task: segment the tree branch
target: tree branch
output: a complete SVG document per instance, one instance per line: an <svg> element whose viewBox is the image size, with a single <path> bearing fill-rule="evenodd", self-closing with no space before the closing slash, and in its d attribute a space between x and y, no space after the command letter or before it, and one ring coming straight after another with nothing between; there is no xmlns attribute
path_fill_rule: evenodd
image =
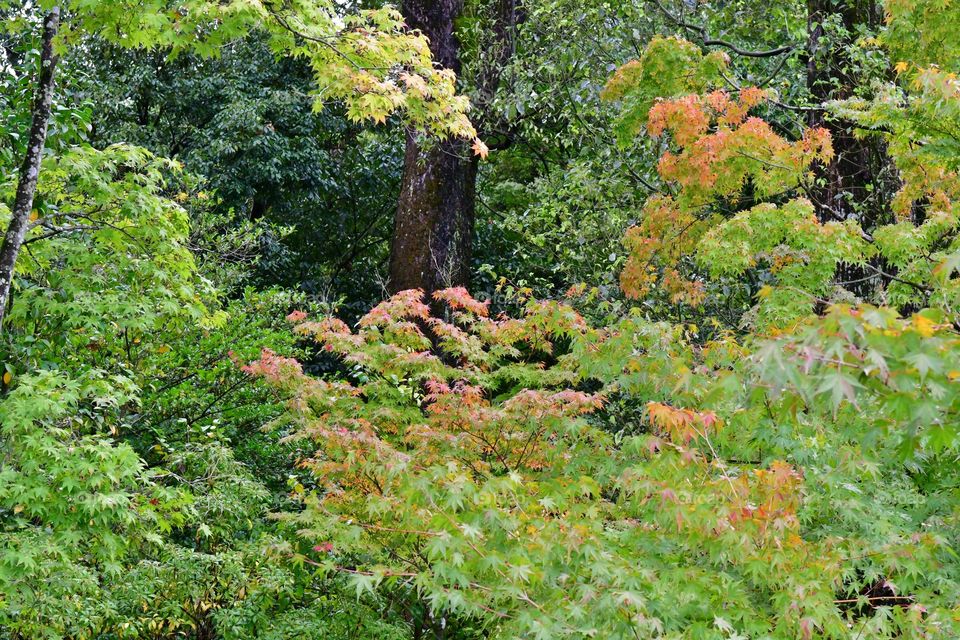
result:
<svg viewBox="0 0 960 640"><path fill-rule="evenodd" d="M699 34L704 46L720 46L728 49L739 56L757 58L764 58L773 57L790 53L798 47L794 44L781 46L773 49L762 51L745 50L730 42L725 40L711 37L705 27L687 22L669 12L658 0L654 0L655 4L671 21L689 31L693 31Z"/></svg>

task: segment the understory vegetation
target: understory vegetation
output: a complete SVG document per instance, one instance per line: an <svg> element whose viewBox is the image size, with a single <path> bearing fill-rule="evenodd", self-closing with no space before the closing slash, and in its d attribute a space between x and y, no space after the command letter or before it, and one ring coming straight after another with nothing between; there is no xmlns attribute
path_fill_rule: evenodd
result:
<svg viewBox="0 0 960 640"><path fill-rule="evenodd" d="M960 4L943 0L632 0L406 0L397 6L327 0L0 0L0 225L0 637L15 640L415 640L600 639L647 640L951 640L960 636Z"/></svg>

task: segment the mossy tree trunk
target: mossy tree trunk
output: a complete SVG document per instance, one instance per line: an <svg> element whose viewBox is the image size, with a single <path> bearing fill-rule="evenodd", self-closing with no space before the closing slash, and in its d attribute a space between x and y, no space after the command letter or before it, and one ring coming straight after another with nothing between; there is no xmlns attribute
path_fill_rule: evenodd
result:
<svg viewBox="0 0 960 640"><path fill-rule="evenodd" d="M478 160L465 140L444 141L429 140L414 131L407 131L404 168L391 248L389 287L392 292L418 287L428 293L444 287L469 285L472 241L474 230ZM482 44L483 55L478 56L470 78L461 84L470 85L472 102L471 118L483 138L490 105L500 85L501 74L515 51L515 29L523 14L519 0L489 0L473 9L484 13L489 30ZM428 38L436 62L461 76L463 53L455 32L455 23L464 10L464 0L403 0L402 11L409 27L423 32ZM510 144L509 136L491 148L504 148Z"/></svg>
<svg viewBox="0 0 960 640"><path fill-rule="evenodd" d="M391 248L389 283L392 292L418 287L428 293L448 286L467 285L469 280L472 238L474 222L477 163L470 150L469 143L458 140L439 141L426 139L416 131L407 131L404 168ZM409 27L423 32L429 39L432 52L437 63L460 74L461 69L460 46L454 31L455 22L463 9L463 0L403 0L402 11Z"/></svg>

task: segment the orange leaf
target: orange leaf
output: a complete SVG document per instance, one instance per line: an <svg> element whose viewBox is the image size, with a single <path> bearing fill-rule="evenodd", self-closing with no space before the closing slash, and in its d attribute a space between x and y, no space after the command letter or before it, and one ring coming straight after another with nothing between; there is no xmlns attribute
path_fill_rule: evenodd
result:
<svg viewBox="0 0 960 640"><path fill-rule="evenodd" d="M489 150L486 144L478 138L475 138L471 146L472 151L473 150L474 154L479 156L483 159L487 158Z"/></svg>

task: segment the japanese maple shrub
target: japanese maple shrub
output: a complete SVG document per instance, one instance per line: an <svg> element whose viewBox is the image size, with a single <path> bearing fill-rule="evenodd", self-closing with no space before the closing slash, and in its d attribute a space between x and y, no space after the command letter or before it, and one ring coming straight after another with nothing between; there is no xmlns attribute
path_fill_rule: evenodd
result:
<svg viewBox="0 0 960 640"><path fill-rule="evenodd" d="M829 404L822 409L812 401L807 416L796 413L801 389L767 394L775 377L767 360L757 360L731 338L702 349L688 346L673 328L631 315L612 327L593 329L569 306L556 302L531 301L520 318L493 317L461 288L434 294L446 310L442 317L433 316L420 291L405 291L382 303L361 319L356 332L334 317L309 322L302 313L290 314L298 333L313 338L348 369L346 375L325 379L308 376L298 362L266 352L246 369L289 394L288 412L282 423L291 438L311 438L318 450L303 463L318 479L316 492L298 488L305 509L285 517L297 525L313 551L295 557L327 574L346 574L360 593L372 589L420 599L442 625L482 625L492 637L712 638L716 637L847 638L855 624L869 630L867 637L940 637L954 625L935 584L954 585L949 568L944 569L943 510L928 502L935 526L898 521L908 501L925 502L898 471L895 495L881 501L883 480L858 466L876 460L858 442L867 424L842 430ZM602 419L605 396L625 392L646 406L643 424L608 426ZM900 585L910 593L872 604L870 590L878 584ZM860 504L852 521L825 496ZM845 488L860 482L864 505ZM880 530L863 529L863 517L872 517ZM831 446L817 446L816 432Z"/></svg>

